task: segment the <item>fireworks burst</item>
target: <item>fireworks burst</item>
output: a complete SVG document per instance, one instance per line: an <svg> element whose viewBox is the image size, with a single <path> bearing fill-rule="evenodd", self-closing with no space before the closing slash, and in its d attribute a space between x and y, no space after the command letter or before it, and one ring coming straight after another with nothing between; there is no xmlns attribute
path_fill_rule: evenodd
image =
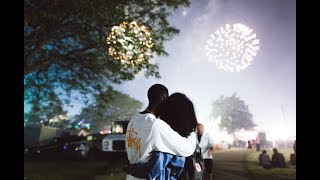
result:
<svg viewBox="0 0 320 180"><path fill-rule="evenodd" d="M151 35L148 29L144 25L140 26L134 21L130 22L132 23L124 22L117 26L113 26L107 38L107 43L109 46L108 53L113 59L121 61L121 63L135 65L142 62L142 61L147 60L151 57L151 49L153 46Z"/></svg>
<svg viewBox="0 0 320 180"><path fill-rule="evenodd" d="M206 51L206 54L209 58L209 62L215 62L218 68L223 70L232 72L236 71L237 72L248 67L253 59L253 57L257 55L257 51L259 50L259 41L256 37L256 34L251 34L253 30L242 24L234 24L232 27L228 24L226 24L225 27L226 28L222 27L214 33L210 35L210 39L207 42L205 47Z"/></svg>

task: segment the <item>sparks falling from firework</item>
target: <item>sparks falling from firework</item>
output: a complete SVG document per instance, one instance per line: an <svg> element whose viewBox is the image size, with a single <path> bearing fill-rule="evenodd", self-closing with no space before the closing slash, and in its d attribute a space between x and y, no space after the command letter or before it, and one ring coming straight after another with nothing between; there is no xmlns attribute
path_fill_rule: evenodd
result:
<svg viewBox="0 0 320 180"><path fill-rule="evenodd" d="M151 35L148 29L144 25L140 26L134 21L130 22L132 23L124 22L117 26L113 26L107 38L107 44L109 45L108 54L110 56L115 60L121 61L121 63L134 65L139 63L150 58L152 54L151 53L151 49L153 46Z"/></svg>
<svg viewBox="0 0 320 180"><path fill-rule="evenodd" d="M259 41L256 37L256 34L251 34L253 30L242 24L234 24L232 27L228 24L226 24L225 27L220 27L220 29L215 31L215 33L211 34L209 39L205 47L206 51L206 54L209 58L209 62L215 62L218 68L223 70L232 72L236 71L237 72L248 67L253 59L253 57L257 55L257 51L259 50Z"/></svg>

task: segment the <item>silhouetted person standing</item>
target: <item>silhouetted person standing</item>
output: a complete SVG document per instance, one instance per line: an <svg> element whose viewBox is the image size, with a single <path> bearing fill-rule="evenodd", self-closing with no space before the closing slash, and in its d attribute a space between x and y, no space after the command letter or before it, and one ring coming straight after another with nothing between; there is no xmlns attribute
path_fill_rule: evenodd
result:
<svg viewBox="0 0 320 180"><path fill-rule="evenodd" d="M251 141L249 139L248 144L248 149L252 149Z"/></svg>
<svg viewBox="0 0 320 180"><path fill-rule="evenodd" d="M260 151L260 139L259 135L258 135L255 142L256 147L256 151Z"/></svg>
<svg viewBox="0 0 320 180"><path fill-rule="evenodd" d="M204 178L206 180L211 180L212 178L213 160L213 156L212 156L214 148L214 145L213 140L211 137L209 133L206 133L203 125L199 123L197 126L197 142L200 148L201 148L201 152L204 160L205 165Z"/></svg>

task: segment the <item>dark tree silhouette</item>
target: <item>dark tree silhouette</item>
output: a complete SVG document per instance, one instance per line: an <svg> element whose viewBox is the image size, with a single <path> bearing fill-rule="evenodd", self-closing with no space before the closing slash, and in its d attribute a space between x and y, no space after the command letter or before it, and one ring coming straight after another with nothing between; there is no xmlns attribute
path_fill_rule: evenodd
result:
<svg viewBox="0 0 320 180"><path fill-rule="evenodd" d="M145 0L46 0L24 0L24 77L25 101L32 105L32 110L38 111L43 108L42 104L48 103L53 101L61 105L70 103L70 92L77 91L84 95L80 98L84 98L93 93L105 91L108 85L112 83L120 83L124 81L131 80L140 72L145 69L145 77L153 76L160 78L158 70L158 64L154 64L147 60L142 62L137 65L125 67L118 61L111 59L108 55L108 46L106 39L112 27L126 21L135 21L146 26L151 32L151 36L154 44L151 50L155 55L168 55L164 48L164 42L170 40L173 36L178 34L179 30L171 26L167 19L171 12L181 6L187 7L190 4L188 0L165 0L159 1Z"/></svg>

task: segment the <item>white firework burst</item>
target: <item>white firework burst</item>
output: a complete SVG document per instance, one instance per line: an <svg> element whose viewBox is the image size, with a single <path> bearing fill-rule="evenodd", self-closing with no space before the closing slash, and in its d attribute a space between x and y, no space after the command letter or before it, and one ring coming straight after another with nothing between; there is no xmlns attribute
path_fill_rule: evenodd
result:
<svg viewBox="0 0 320 180"><path fill-rule="evenodd" d="M243 69L247 68L252 63L253 57L257 55L257 51L259 50L259 41L256 37L256 35L253 30L242 24L233 24L233 27L226 23L225 27L221 27L212 34L210 36L205 47L206 50L206 54L209 58L209 62L215 62L217 67L226 71L234 72L234 71L238 72Z"/></svg>

